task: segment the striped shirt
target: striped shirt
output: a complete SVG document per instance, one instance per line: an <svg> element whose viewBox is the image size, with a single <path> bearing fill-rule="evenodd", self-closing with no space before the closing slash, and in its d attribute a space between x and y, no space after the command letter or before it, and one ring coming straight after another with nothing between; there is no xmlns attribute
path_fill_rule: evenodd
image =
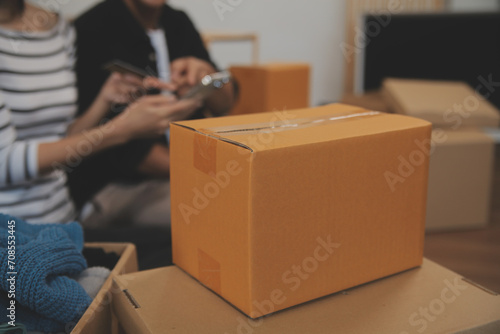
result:
<svg viewBox="0 0 500 334"><path fill-rule="evenodd" d="M70 122L74 119L77 109L77 93L75 85L74 62L74 46L75 30L60 17L58 23L50 30L41 32L25 31L14 31L0 27L0 212L20 217L33 223L42 222L66 222L75 218L75 210L66 185L66 174L59 170L41 176L38 171L37 156L39 143L57 141L63 137Z"/></svg>

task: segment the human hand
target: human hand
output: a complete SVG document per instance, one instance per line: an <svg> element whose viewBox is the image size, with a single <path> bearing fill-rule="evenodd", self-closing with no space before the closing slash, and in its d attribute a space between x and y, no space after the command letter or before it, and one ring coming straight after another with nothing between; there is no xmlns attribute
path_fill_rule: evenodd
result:
<svg viewBox="0 0 500 334"><path fill-rule="evenodd" d="M178 86L177 91L179 96L183 96L187 91L198 83L203 77L216 71L214 67L209 63L203 60L193 57L184 57L174 60L171 64L171 81Z"/></svg>
<svg viewBox="0 0 500 334"><path fill-rule="evenodd" d="M143 85L146 90L151 89L158 89L161 93L161 94L166 96L171 95L175 94L174 93L177 89L177 85L171 82L165 82L155 77L146 77L143 81Z"/></svg>
<svg viewBox="0 0 500 334"><path fill-rule="evenodd" d="M183 119L195 110L200 107L200 102L192 99L178 100L173 96L155 95L149 95L140 98L129 106L124 112L111 121L118 132L124 137L126 141L137 138L152 137L162 135L169 126L171 122Z"/></svg>
<svg viewBox="0 0 500 334"><path fill-rule="evenodd" d="M130 74L125 74L114 72L108 78L102 87L100 92L97 98L109 106L113 104L123 104L131 102L134 99L135 95L143 85L143 81L140 77Z"/></svg>

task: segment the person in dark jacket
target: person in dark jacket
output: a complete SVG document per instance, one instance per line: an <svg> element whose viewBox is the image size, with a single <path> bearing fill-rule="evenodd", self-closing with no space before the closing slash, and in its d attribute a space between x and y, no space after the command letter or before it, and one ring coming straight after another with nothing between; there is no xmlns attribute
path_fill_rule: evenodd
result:
<svg viewBox="0 0 500 334"><path fill-rule="evenodd" d="M211 59L196 28L184 12L174 9L161 0L106 0L82 15L75 22L77 34L77 61L76 66L79 100L79 110L84 111L92 103L109 74L103 67L112 60L119 60L130 64L166 82L170 82L177 87L176 93L181 96L200 81L203 76L215 72L217 68ZM85 161L68 175L73 198L80 207L92 197L94 202L100 190L106 193L102 201L115 196L114 204L100 204L98 199L93 207L115 206L114 213L106 213L108 220L129 220L135 215L129 211L140 206L152 213L147 217L133 219L155 220L154 215L166 215L161 209L157 214L151 207L151 203L157 203L156 207L163 208L169 198L164 185L157 178L164 179L168 187L169 167L168 145L161 141L148 139L135 141ZM203 107L193 112L189 110L178 114L179 119L196 119L209 115L214 116L225 115L233 105L235 98L234 84L230 83L205 100ZM115 108L105 117L110 119L115 115ZM140 193L147 194L148 202L144 203L140 198L145 198ZM94 222L89 224L100 224L101 217ZM149 186L135 186L149 182ZM112 192L106 192L110 184Z"/></svg>

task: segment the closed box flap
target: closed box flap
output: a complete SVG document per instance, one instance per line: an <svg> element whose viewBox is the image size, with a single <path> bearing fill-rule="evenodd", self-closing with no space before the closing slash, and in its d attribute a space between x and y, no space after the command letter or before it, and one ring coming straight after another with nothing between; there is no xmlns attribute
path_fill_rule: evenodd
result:
<svg viewBox="0 0 500 334"><path fill-rule="evenodd" d="M176 122L172 124L192 130L205 135L243 147L254 152L338 140L361 136L420 127L429 125L425 121L405 116L388 114L375 111L371 111L357 107L340 104L331 104L325 106L309 109L301 109L290 111L278 111L271 113L264 113L240 116Z"/></svg>

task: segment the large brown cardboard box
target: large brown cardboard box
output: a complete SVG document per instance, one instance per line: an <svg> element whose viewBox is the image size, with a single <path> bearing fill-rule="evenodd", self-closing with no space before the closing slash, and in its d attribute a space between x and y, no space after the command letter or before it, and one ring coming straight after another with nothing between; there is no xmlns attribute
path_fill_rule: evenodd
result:
<svg viewBox="0 0 500 334"><path fill-rule="evenodd" d="M127 334L173 333L236 334L305 334L340 333L344 334L377 333L413 334L426 333L496 334L500 332L500 296L495 294L428 260L421 267L348 290L256 320L246 317L175 266L167 267L115 277L113 308Z"/></svg>
<svg viewBox="0 0 500 334"><path fill-rule="evenodd" d="M431 123L405 116L372 112L357 107L336 104L316 108L180 122L171 125L171 193L173 262L251 317L257 317L420 265L422 260L428 165L428 156L421 151L421 145L430 145Z"/></svg>
<svg viewBox="0 0 500 334"><path fill-rule="evenodd" d="M240 114L257 113L269 111L289 109L305 108L309 106L309 84L310 68L308 64L296 63L273 63L269 64L240 66L234 66L230 67L230 71L239 84L240 92L238 100L235 106L231 112L232 115Z"/></svg>
<svg viewBox="0 0 500 334"><path fill-rule="evenodd" d="M421 118L433 123L433 127L447 128L455 130L470 127L498 127L500 118L498 110L478 93L488 93L486 87L477 92L464 82L399 79L388 78L383 83L383 91L387 102L395 112L402 114Z"/></svg>
<svg viewBox="0 0 500 334"><path fill-rule="evenodd" d="M120 258L91 304L70 333L75 334L118 334L118 323L111 309L112 295L111 291L112 281L116 276L138 271L137 257L135 245L130 243L95 243L85 243L85 248L100 248L107 252L112 252L118 254Z"/></svg>
<svg viewBox="0 0 500 334"><path fill-rule="evenodd" d="M430 157L429 180L427 207L426 231L472 228L478 228L487 226L489 222L494 158L494 141L488 136L477 130L461 131L447 131L435 129L432 136L434 147Z"/></svg>

